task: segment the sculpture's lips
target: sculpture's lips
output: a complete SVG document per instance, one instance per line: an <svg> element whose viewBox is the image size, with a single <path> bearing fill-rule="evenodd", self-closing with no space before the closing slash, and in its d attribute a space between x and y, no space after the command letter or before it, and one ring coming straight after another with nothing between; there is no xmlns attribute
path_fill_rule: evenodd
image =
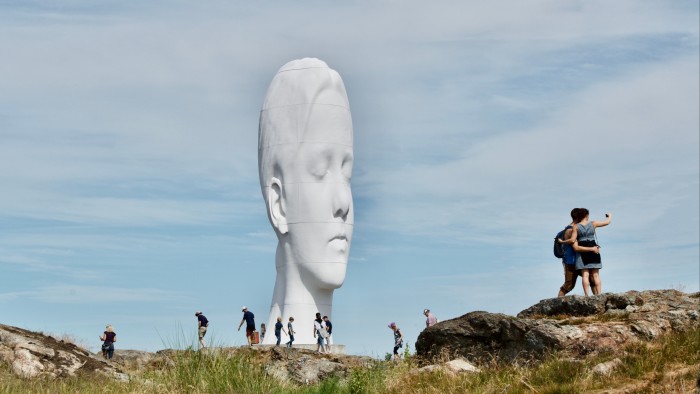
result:
<svg viewBox="0 0 700 394"><path fill-rule="evenodd" d="M347 237L344 233L340 233L333 236L330 240L331 242L337 240L347 241Z"/></svg>
<svg viewBox="0 0 700 394"><path fill-rule="evenodd" d="M344 234L338 234L336 235L330 239L329 244L333 247L337 248L340 252L345 252L348 246L348 240L346 235Z"/></svg>

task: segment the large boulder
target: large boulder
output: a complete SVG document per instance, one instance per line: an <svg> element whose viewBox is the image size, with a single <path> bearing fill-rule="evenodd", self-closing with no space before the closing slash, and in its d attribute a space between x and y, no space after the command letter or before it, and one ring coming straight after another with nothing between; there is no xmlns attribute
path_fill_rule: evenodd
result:
<svg viewBox="0 0 700 394"><path fill-rule="evenodd" d="M95 357L86 350L72 343L49 336L15 327L0 324L0 361L9 364L12 371L17 375L24 378L32 378L41 376L50 377L61 377L74 376L79 373L99 373L123 380L125 376L119 368Z"/></svg>
<svg viewBox="0 0 700 394"><path fill-rule="evenodd" d="M642 291L632 291L620 294L603 294L591 297L573 296L543 300L514 317L498 313L472 312L457 318L441 322L424 330L419 336L415 346L418 355L428 359L462 357L479 362L487 362L496 359L507 361L539 359L554 351L562 351L573 357L581 357L602 351L617 352L627 343L653 339L667 332L682 331L699 325L700 293L688 294L673 290Z"/></svg>

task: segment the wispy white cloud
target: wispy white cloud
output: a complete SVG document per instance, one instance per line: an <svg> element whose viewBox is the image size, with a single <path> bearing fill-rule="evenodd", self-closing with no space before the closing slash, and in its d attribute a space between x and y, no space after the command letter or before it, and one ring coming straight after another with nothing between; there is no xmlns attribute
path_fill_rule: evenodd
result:
<svg viewBox="0 0 700 394"><path fill-rule="evenodd" d="M181 301L186 298L172 291L150 288L137 288L102 286L91 286L62 284L64 285L46 286L30 290L4 293L0 293L0 301L9 301L17 299L19 297L25 297L42 302L53 304L91 304L124 303L145 302L150 303L171 300L177 300Z"/></svg>
<svg viewBox="0 0 700 394"><path fill-rule="evenodd" d="M682 58L665 63L642 68L629 75L592 86L577 93L555 113L529 128L486 137L465 147L461 153L445 162L418 164L407 161L397 166L380 169L366 175L365 195L380 195L384 198L372 207L369 216L379 218L373 223L389 225L399 231L451 237L450 229L467 230L480 240L490 231L493 242L501 242L503 235L529 241L539 236L524 224L545 220L550 206L587 205L642 211L646 214L630 218L625 228L649 229L648 237L654 237L650 224L678 203L687 204L697 198L698 131L697 58ZM557 214L565 219L567 209Z"/></svg>

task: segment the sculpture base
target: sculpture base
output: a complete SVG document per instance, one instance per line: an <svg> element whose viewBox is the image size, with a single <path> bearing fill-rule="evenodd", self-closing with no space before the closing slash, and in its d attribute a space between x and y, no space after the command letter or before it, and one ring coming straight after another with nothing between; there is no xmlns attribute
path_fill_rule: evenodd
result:
<svg viewBox="0 0 700 394"><path fill-rule="evenodd" d="M346 346L341 344L332 344L332 350L331 354L335 354L346 355ZM294 349L301 349L315 352L317 348L316 344L295 344L291 347ZM253 349L264 350L277 346L275 345L265 345L259 344L251 346ZM287 348L283 345L278 346L283 349Z"/></svg>

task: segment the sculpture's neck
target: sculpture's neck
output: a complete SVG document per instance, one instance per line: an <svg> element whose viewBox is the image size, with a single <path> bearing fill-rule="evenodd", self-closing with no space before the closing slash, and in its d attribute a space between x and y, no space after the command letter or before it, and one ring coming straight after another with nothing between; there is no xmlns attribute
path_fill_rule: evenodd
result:
<svg viewBox="0 0 700 394"><path fill-rule="evenodd" d="M287 253L282 241L278 247L276 257L276 266L277 274L268 323L268 327L274 327L277 317L282 317L285 327L290 315L295 318L294 326L297 331L297 343L315 343L312 334L312 323L317 312L332 319L332 309L333 289L322 289L304 282L299 264L293 260L291 253ZM264 342L269 343L268 338Z"/></svg>

